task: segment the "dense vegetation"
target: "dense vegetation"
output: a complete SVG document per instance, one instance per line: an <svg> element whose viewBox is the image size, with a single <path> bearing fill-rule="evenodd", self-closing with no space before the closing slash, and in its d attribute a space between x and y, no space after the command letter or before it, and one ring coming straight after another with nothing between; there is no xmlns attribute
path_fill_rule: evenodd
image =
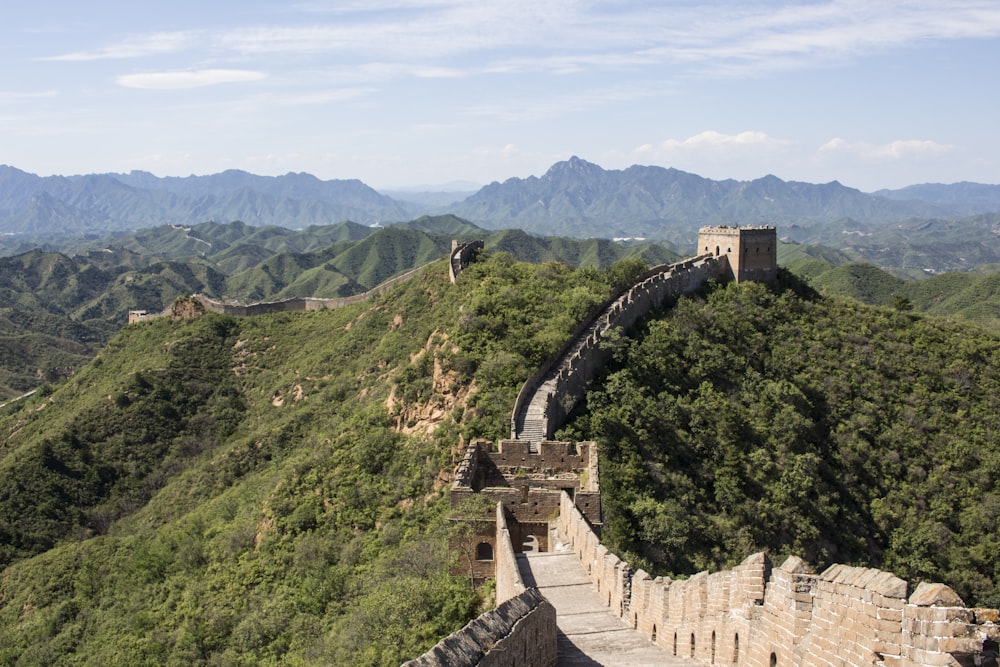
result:
<svg viewBox="0 0 1000 667"><path fill-rule="evenodd" d="M752 552L766 548L777 560L794 553L820 568L836 562L882 567L910 580L942 581L954 587L968 603L1000 607L1000 562L997 558L1000 461L1000 339L973 327L959 326L896 309L869 307L852 300L819 297L784 274L786 286L772 290L758 284L731 285L710 290L702 299L681 299L672 309L646 322L634 339L611 337L614 367L588 397L588 408L563 435L596 438L602 445L601 479L607 521L604 536L616 552L657 573L686 574L733 565Z"/></svg>
<svg viewBox="0 0 1000 667"><path fill-rule="evenodd" d="M872 305L884 305L965 320L993 330L1000 330L1000 275L991 266L980 272L956 272L939 274L918 280L905 280L890 274L878 267L868 264L847 263L833 266L826 262L814 259L794 262L788 267L808 279L811 285L825 294L847 296Z"/></svg>
<svg viewBox="0 0 1000 667"><path fill-rule="evenodd" d="M0 410L0 622L0 665L398 665L464 624L484 603L463 578L447 575L447 480L465 437L504 437L518 384L562 343L584 312L607 295L623 271L520 264L503 252L467 269L458 285L449 284L445 262L436 262L415 279L367 303L338 310L239 319L209 315L186 321L155 320L126 328L90 364L64 384Z"/></svg>
<svg viewBox="0 0 1000 667"><path fill-rule="evenodd" d="M490 234L455 216L426 217L380 230L348 222L296 230L275 227L253 227L237 221L229 224L205 223L189 227L168 225L113 237L66 240L65 253L35 250L0 260L0 382L0 397L15 396L78 369L125 324L128 309L160 312L181 295L200 293L246 303L296 297L338 297L362 293L394 276L447 255L453 238L485 238L488 250L509 252L518 258L535 263L559 261L576 266L603 268L624 257L639 257L652 265L676 259L676 255L656 244L626 246L606 240L542 239L512 230Z"/></svg>

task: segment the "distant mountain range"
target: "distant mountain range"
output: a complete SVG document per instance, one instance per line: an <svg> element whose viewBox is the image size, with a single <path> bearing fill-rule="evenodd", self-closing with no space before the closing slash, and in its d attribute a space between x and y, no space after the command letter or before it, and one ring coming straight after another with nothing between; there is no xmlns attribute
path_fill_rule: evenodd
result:
<svg viewBox="0 0 1000 667"><path fill-rule="evenodd" d="M358 180L322 180L302 172L267 178L232 169L215 175L161 178L145 172L41 177L7 166L0 166L0 234L34 237L126 231L167 224L189 226L210 221L298 228L349 221L365 225L382 224L413 219L421 215L452 213L487 229L517 228L539 235L583 238L648 237L689 245L698 227L708 224L776 224L801 230L791 240L810 241L801 231L845 219L864 228L915 219L945 219L1000 211L1000 186L965 183L950 185L930 184L868 194L835 182L821 184L785 181L771 175L750 181L709 179L674 169L636 165L623 170L609 170L575 157L552 166L544 175L495 182L466 197L464 191L441 195L393 193L398 199L378 192Z"/></svg>
<svg viewBox="0 0 1000 667"><path fill-rule="evenodd" d="M289 174L277 177L266 177L233 170L214 175L160 178L145 172L75 176L39 177L8 166L0 166L0 232L39 235L91 232L125 231L166 224L187 225L210 221L227 222L239 220L251 225L276 225L291 227L337 223L348 220L364 224L411 219L418 212L417 206L392 199L355 180L321 180L309 174Z"/></svg>

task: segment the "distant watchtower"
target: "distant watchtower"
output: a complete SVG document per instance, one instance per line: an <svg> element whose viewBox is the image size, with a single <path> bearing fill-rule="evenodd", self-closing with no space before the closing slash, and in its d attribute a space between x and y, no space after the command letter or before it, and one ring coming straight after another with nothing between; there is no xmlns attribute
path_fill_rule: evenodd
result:
<svg viewBox="0 0 1000 667"><path fill-rule="evenodd" d="M728 278L737 282L752 281L771 283L777 279L777 247L776 228L772 226L745 227L712 226L699 229L697 254L701 255L710 254L717 257L726 256L729 265Z"/></svg>

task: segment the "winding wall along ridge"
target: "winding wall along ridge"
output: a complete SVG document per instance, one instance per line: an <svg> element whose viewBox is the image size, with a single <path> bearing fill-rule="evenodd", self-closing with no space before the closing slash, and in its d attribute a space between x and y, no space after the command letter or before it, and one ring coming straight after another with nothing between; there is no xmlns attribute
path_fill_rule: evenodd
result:
<svg viewBox="0 0 1000 667"><path fill-rule="evenodd" d="M563 492L558 519L560 532L570 543L599 594L611 610L671 653L708 664L772 667L788 665L899 667L997 665L991 654L1000 636L1000 613L992 609L969 608L944 584L921 583L911 592L906 581L881 570L836 564L816 575L801 559L792 556L775 569L764 553L753 554L735 568L715 573L700 572L684 580L654 578L608 551L569 495ZM512 436L544 440L583 393L603 360L597 347L601 334L614 326L628 327L668 297L696 290L709 276L725 274L727 261L724 257L701 257L669 267L657 267L589 318L560 353L537 371L521 389L512 418ZM538 593L508 584L511 543L502 507L498 505L496 540L498 597ZM515 664L549 667L552 645L539 645ZM471 447L457 473L460 482L471 484L479 450ZM486 665L489 654L483 657L418 663L424 665ZM552 634L547 629L536 634L544 642ZM670 272L689 274L686 282ZM504 639L519 636L515 627ZM535 418L539 428L527 426ZM524 648L525 633L517 645Z"/></svg>
<svg viewBox="0 0 1000 667"><path fill-rule="evenodd" d="M609 329L617 327L629 329L645 314L662 306L668 299L698 290L708 279L725 277L728 267L727 256L703 255L683 262L655 267L641 276L631 285L621 289L592 312L576 330L566 345L529 377L518 394L511 417L511 438L535 442L550 439L572 409L583 396L597 372L607 362L607 353L599 347L600 340Z"/></svg>
<svg viewBox="0 0 1000 667"><path fill-rule="evenodd" d="M253 316L277 312L299 312L338 308L364 302L404 281L411 279L433 263L429 262L385 281L365 292L345 297L322 298L314 297L296 297L280 300L243 304L213 299L203 294L195 294L190 297L199 303L209 312L241 317ZM452 283L462 271L475 260L476 252L483 247L483 241L474 241L461 244L453 241L453 248L449 256L449 275ZM142 310L129 310L128 315L128 324L132 323L172 315L174 307L172 305L159 313L148 313Z"/></svg>

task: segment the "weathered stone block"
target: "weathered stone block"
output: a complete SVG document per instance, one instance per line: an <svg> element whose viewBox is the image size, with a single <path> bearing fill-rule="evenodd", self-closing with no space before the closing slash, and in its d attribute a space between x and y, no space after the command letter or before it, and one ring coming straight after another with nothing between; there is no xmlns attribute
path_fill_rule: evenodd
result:
<svg viewBox="0 0 1000 667"><path fill-rule="evenodd" d="M918 585L916 589L909 599L909 604L920 606L951 607L965 607L964 603L958 595L949 587L943 584L922 582Z"/></svg>

